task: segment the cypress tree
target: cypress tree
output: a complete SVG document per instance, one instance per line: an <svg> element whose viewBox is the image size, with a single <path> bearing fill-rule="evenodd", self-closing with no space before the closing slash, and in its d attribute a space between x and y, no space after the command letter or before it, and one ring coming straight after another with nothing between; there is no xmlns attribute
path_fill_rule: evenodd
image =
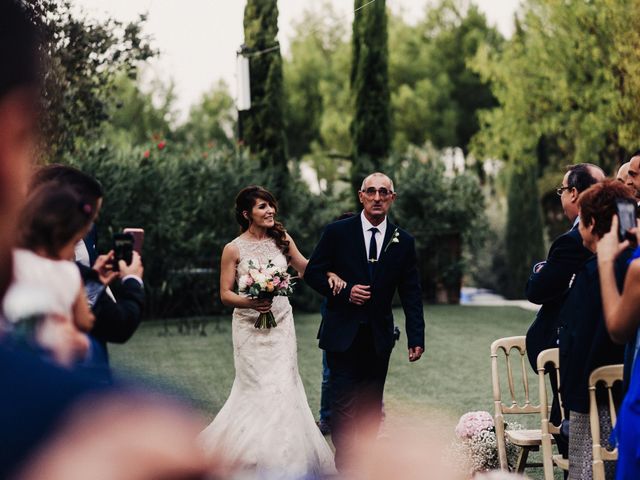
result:
<svg viewBox="0 0 640 480"><path fill-rule="evenodd" d="M263 168L274 167L274 184L269 186L277 196L282 197L288 177L286 140L285 135L282 57L277 39L278 29L278 15L277 0L248 0L244 12L244 33L245 43L250 60L251 110L241 112L242 134L243 140L250 150L260 161Z"/></svg>
<svg viewBox="0 0 640 480"><path fill-rule="evenodd" d="M543 228L537 185L537 165L532 161L527 161L520 164L513 164L508 193L508 211L506 231L507 267L509 280L506 286L506 295L511 298L522 298L524 294L526 283L534 264L544 259Z"/></svg>
<svg viewBox="0 0 640 480"><path fill-rule="evenodd" d="M389 152L391 140L390 109L390 94L388 82L388 45L386 4L385 0L377 0L354 13L353 27L351 87L355 101L354 119L352 124L353 158L351 177L353 187L357 192L365 175L380 169L383 161ZM354 11L366 4L363 0L354 0Z"/></svg>

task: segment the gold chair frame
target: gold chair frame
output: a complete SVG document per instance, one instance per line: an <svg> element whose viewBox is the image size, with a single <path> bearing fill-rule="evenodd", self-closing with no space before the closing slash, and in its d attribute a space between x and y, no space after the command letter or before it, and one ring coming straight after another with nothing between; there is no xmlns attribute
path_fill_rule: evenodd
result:
<svg viewBox="0 0 640 480"><path fill-rule="evenodd" d="M549 403L546 379L546 367L551 364L556 373L556 383L557 391L560 392L559 351L558 347L541 351L537 358L537 366L539 385L541 428L542 437L541 435L544 480L554 480L554 464L567 472L569 466L568 459L563 458L560 454L554 455L553 450L554 439L552 435L560 433L560 425L554 425L550 420L551 405ZM564 412L561 407L561 419L564 420Z"/></svg>
<svg viewBox="0 0 640 480"><path fill-rule="evenodd" d="M542 440L541 430L521 430L505 431L504 424L504 414L540 414L540 405L531 404L529 390L528 371L526 353L525 336L514 336L497 339L491 345L491 362L494 408L494 421L500 466L501 470L508 470L505 435L515 445L522 448L516 466L517 473L522 473L527 466L542 466L539 464L527 464L529 452L539 450ZM510 355L514 348L519 353L522 372L524 395L524 405L519 405L517 401ZM498 363L498 356L500 349L504 352L507 371L507 375L511 404L507 405L502 401Z"/></svg>
<svg viewBox="0 0 640 480"><path fill-rule="evenodd" d="M608 397L608 405L611 417L612 427L615 427L617 419L617 413L611 389L614 383L618 381L622 381L623 375L623 364L605 366L595 369L591 374L589 378L590 422L592 437L593 467L593 480L605 480L605 471L604 460L617 461L618 457L618 449L609 450L601 444L600 424L596 398L596 386L601 383L604 383Z"/></svg>

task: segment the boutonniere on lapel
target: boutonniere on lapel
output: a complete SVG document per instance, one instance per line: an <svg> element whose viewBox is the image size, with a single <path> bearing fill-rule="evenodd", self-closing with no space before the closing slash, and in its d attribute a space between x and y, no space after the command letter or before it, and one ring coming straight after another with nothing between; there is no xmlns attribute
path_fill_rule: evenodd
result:
<svg viewBox="0 0 640 480"><path fill-rule="evenodd" d="M384 252L386 252L392 244L400 242L399 237L399 232L398 228L395 228L395 229L391 237L391 238L387 244L384 249Z"/></svg>

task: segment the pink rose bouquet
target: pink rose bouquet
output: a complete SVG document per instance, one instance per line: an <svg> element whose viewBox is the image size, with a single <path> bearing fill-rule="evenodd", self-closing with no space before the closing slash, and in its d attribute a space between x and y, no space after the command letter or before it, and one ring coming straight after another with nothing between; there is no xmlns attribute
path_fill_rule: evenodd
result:
<svg viewBox="0 0 640 480"><path fill-rule="evenodd" d="M453 446L453 452L456 458L463 461L459 463L469 469L468 473L473 475L477 472L482 472L500 468L497 447L497 441L494 420L490 413L483 411L473 411L465 414L461 417L455 429L457 439ZM507 459L510 466L515 466L519 452L519 448L511 443L507 436L505 440ZM514 422L505 422L505 430L521 430L522 426Z"/></svg>
<svg viewBox="0 0 640 480"><path fill-rule="evenodd" d="M483 430L489 430L494 427L494 423L492 415L485 411L473 411L462 415L455 429L456 436L460 439L469 439L478 433Z"/></svg>
<svg viewBox="0 0 640 480"><path fill-rule="evenodd" d="M293 284L290 276L286 269L278 268L269 260L266 265L262 265L249 259L248 268L248 273L240 276L238 280L238 291L252 298L267 299L272 299L276 296L288 296L292 294L293 290ZM277 327L273 313L270 311L265 313L261 313L254 325L257 329Z"/></svg>

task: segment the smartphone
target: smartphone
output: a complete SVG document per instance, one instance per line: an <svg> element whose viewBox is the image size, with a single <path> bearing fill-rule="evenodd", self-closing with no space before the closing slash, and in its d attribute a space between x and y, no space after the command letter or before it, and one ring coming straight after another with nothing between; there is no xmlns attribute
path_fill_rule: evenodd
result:
<svg viewBox="0 0 640 480"><path fill-rule="evenodd" d="M140 228L132 228L128 227L123 229L123 233L127 234L128 233L132 235L134 239L133 248L134 251L138 252L138 254L142 255L142 249L144 241L144 229Z"/></svg>
<svg viewBox="0 0 640 480"><path fill-rule="evenodd" d="M627 239L634 243L637 241L635 235L629 233L628 230L636 227L637 207L635 201L627 199L617 199L616 202L617 211L619 222L619 237L620 241Z"/></svg>
<svg viewBox="0 0 640 480"><path fill-rule="evenodd" d="M130 233L117 233L113 235L113 240L114 260L113 267L117 272L120 259L124 260L127 265L131 264L133 255L134 236Z"/></svg>

